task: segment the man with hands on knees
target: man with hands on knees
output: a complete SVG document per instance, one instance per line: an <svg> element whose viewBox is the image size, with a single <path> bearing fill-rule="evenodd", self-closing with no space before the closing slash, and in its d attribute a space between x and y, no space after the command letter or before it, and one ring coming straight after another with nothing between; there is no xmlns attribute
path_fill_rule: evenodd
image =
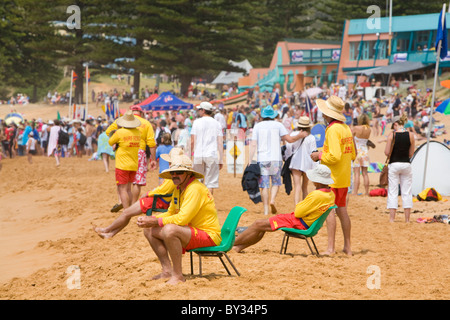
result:
<svg viewBox="0 0 450 320"><path fill-rule="evenodd" d="M193 171L192 162L187 155L173 156L170 167L158 176L164 179L171 179L176 187L174 191L168 211L156 216L140 216L137 221L138 226L144 228L144 234L153 250L161 263L162 272L152 278L153 280L162 279L168 279L167 284L175 284L185 281L182 271L182 255L187 250L202 247L215 246L221 244L221 230L213 197L207 187L197 179L203 179L203 174Z"/></svg>

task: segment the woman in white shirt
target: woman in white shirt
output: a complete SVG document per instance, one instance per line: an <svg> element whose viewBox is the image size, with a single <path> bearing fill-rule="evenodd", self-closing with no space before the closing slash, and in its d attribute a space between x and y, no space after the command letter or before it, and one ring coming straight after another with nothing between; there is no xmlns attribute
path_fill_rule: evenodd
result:
<svg viewBox="0 0 450 320"><path fill-rule="evenodd" d="M289 158L292 154L291 162L289 166L293 175L294 189L294 201L296 205L307 196L308 192L307 188L308 186L308 179L305 172L313 168L318 164L311 160L310 154L317 149L316 140L314 136L310 134L312 125L308 117L301 117L295 125L295 131L291 132L291 136L296 136L301 133L308 135L306 137L293 143L289 143L286 145L285 158Z"/></svg>

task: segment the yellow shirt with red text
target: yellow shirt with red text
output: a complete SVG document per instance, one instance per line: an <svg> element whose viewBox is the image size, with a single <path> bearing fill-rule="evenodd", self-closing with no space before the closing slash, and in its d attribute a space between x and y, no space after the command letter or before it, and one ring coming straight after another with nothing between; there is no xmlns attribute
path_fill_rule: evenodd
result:
<svg viewBox="0 0 450 320"><path fill-rule="evenodd" d="M315 190L309 193L305 198L305 199L298 203L295 208L294 214L296 218L300 218L309 226L331 207L335 204L335 195L333 191L329 189L321 189Z"/></svg>
<svg viewBox="0 0 450 320"><path fill-rule="evenodd" d="M352 132L348 126L344 123L335 121L328 126L325 133L325 140L322 153L320 159L321 164L328 166L331 171L331 176L335 183L329 186L335 188L348 188L351 184L351 161L356 159L356 149L353 140Z"/></svg>
<svg viewBox="0 0 450 320"><path fill-rule="evenodd" d="M142 150L145 150L147 145L151 148L156 146L156 141L154 135L154 131L152 126L149 121L137 115L133 115L140 120L141 124L138 128L141 134L140 146L138 147ZM116 120L109 126L105 132L108 136L113 130L117 130L118 128L116 121L118 120Z"/></svg>
<svg viewBox="0 0 450 320"><path fill-rule="evenodd" d="M209 235L216 245L221 244L221 229L214 200L207 187L195 178L191 183L188 184L184 191L180 193L178 188L174 189L172 200L167 212L161 214L156 216L158 218L162 218L162 225L173 224L183 226L187 225L194 228L205 231Z"/></svg>
<svg viewBox="0 0 450 320"><path fill-rule="evenodd" d="M137 171L138 167L138 152L141 138L140 131L136 128L131 129L127 128L119 128L113 135L109 140L110 145L118 144L118 148L116 149L115 160L115 165L117 169L128 171Z"/></svg>
<svg viewBox="0 0 450 320"><path fill-rule="evenodd" d="M147 193L147 197L151 197L156 194L160 194L164 195L169 194L173 194L174 191L176 187L172 180L170 179L165 179L162 184ZM163 198L166 202L170 202L172 198L172 196L167 196L169 197L163 197Z"/></svg>

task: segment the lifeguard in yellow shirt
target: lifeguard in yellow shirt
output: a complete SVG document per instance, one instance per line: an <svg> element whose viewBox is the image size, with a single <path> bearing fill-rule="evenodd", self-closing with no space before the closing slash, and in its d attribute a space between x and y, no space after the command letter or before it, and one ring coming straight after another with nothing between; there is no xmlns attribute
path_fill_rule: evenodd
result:
<svg viewBox="0 0 450 320"><path fill-rule="evenodd" d="M135 178L132 184L132 199L131 203L135 202L139 199L142 187L146 185L146 177L149 166L151 171L157 168L156 157L156 142L153 129L149 121L145 119L143 109L138 106L132 106L130 109L135 117L140 121L140 125L136 128L140 131L141 138L138 153L138 168L136 172ZM106 131L107 136L112 131L117 129L117 120L111 124Z"/></svg>
<svg viewBox="0 0 450 320"><path fill-rule="evenodd" d="M165 278L169 279L167 283L174 284L185 281L182 271L182 255L184 251L202 247L215 246L221 244L221 230L213 197L206 186L197 179L202 179L203 175L193 170L190 158L186 155L172 157L172 162L169 168L160 173L160 178L171 179L176 186L168 211L156 216L145 216L139 217L137 222L138 226L144 228L144 234L158 258L162 267L162 272L152 278L153 280Z"/></svg>
<svg viewBox="0 0 450 320"><path fill-rule="evenodd" d="M332 178L330 169L324 165L319 164L313 169L306 171L307 178L312 181L316 189L308 194L304 199L296 205L294 212L285 214L278 214L267 219L261 219L257 220L249 227L236 237L233 249L237 252L241 252L244 249L259 242L267 232L272 232L282 228L293 228L302 230L306 230L324 213L334 204L335 198L334 194L329 186L334 183Z"/></svg>
<svg viewBox="0 0 450 320"><path fill-rule="evenodd" d="M140 124L139 119L135 118L131 111L129 111L116 121L118 128L110 138L108 142L112 146L116 145L115 166L115 174L119 197L124 208L130 207L132 198L131 191L131 185L135 178L136 172L138 169L138 153L141 137L140 132L137 128Z"/></svg>
<svg viewBox="0 0 450 320"><path fill-rule="evenodd" d="M320 163L329 167L331 171L331 176L335 182L331 186L336 198L335 203L337 206L336 213L340 220L344 237L344 253L352 256L351 243L351 222L347 210L347 205L346 201L348 190L351 184L351 163L356 157L356 148L351 130L345 123L345 117L343 113L345 105L342 99L336 96L332 96L326 100L320 99L316 100L318 108L322 111L324 119L328 124L325 134L325 139L322 152L313 152L310 158L314 161L320 160ZM335 254L335 248L336 219L334 214L330 214L327 219L328 243L328 250L323 254Z"/></svg>

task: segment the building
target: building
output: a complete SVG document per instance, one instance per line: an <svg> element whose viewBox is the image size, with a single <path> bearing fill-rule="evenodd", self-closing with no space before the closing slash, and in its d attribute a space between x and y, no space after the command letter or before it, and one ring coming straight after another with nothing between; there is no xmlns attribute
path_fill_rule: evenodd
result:
<svg viewBox="0 0 450 320"><path fill-rule="evenodd" d="M274 88L279 87L281 95L285 92L293 92L302 90L306 87L332 83L336 82L338 64L340 55L341 42L331 41L308 40L292 39L286 39L286 40L278 42L271 62L269 68L254 68L250 70L248 76L240 78L238 82L239 91L243 91L250 88L258 87L260 92L271 92Z"/></svg>
<svg viewBox="0 0 450 320"><path fill-rule="evenodd" d="M337 79L340 83L353 83L357 73L366 69L369 75L383 74L395 74L403 78L407 77L411 79L414 72L423 79L424 69L432 70L436 60L435 42L438 24L439 13L418 15L403 16L379 18L379 23L374 23L369 19L358 19L345 21ZM440 69L450 67L450 55L440 63ZM403 62L408 62L402 65L396 65ZM397 68L390 68L394 64ZM448 29L450 25L446 24ZM449 18L450 14L446 13ZM379 69L376 67L384 67Z"/></svg>

